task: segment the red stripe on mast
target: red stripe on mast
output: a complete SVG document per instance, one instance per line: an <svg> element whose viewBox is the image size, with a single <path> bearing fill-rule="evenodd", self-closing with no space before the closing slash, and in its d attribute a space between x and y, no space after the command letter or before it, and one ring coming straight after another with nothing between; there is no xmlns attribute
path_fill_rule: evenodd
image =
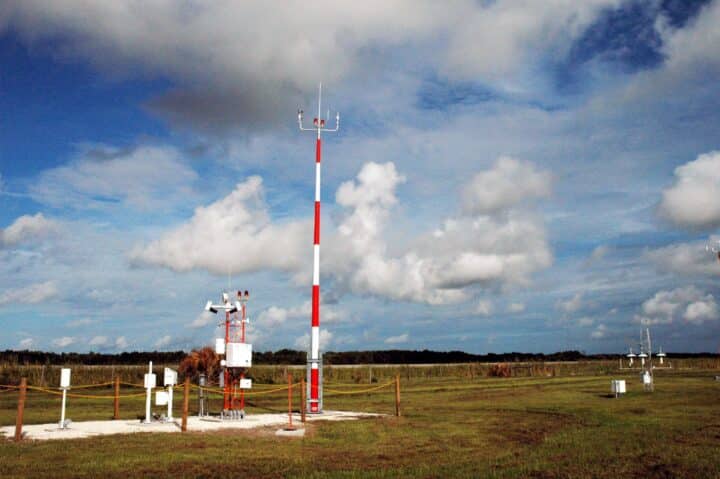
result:
<svg viewBox="0 0 720 479"><path fill-rule="evenodd" d="M321 161L321 140L322 139L318 138L316 144L316 163L320 163Z"/></svg>
<svg viewBox="0 0 720 479"><path fill-rule="evenodd" d="M319 285L313 285L312 290L312 317L311 326L316 327L314 326L319 326L319 309L320 293L320 289Z"/></svg>
<svg viewBox="0 0 720 479"><path fill-rule="evenodd" d="M315 209L314 232L314 245L320 245L320 210L321 206L319 201L315 201Z"/></svg>

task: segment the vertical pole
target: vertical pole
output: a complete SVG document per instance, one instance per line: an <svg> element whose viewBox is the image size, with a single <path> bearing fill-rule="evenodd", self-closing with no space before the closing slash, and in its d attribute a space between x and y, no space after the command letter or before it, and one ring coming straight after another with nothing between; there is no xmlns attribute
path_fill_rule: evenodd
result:
<svg viewBox="0 0 720 479"><path fill-rule="evenodd" d="M187 429L188 412L189 406L190 384L190 378L186 376L184 384L183 409L182 414L182 420L181 431L186 433Z"/></svg>
<svg viewBox="0 0 720 479"><path fill-rule="evenodd" d="M310 389L310 413L321 413L319 399L320 395L319 372L319 338L320 316L320 275L319 271L320 251L320 225L321 203L321 154L322 150L320 120L320 99L319 97L318 110L318 124L316 146L316 171L315 194L314 223L313 264L312 309L311 326Z"/></svg>
<svg viewBox="0 0 720 479"><path fill-rule="evenodd" d="M15 435L14 437L15 441L20 441L22 438L22 431L24 410L26 398L27 388L27 379L25 377L21 378L19 393L16 421Z"/></svg>
<svg viewBox="0 0 720 479"><path fill-rule="evenodd" d="M230 382L229 371L226 365L223 372L224 376L223 401L223 410L227 412L230 408L230 400L231 402L230 393L231 387ZM227 361L227 352L229 345L229 333L230 317L229 312L226 311L225 332L225 357Z"/></svg>
<svg viewBox="0 0 720 479"><path fill-rule="evenodd" d="M59 425L61 430L66 428L65 423L66 401L66 398L67 388L63 388L62 391L61 416L60 423Z"/></svg>
<svg viewBox="0 0 720 479"><path fill-rule="evenodd" d="M173 389L174 385L170 384L167 388L168 396L167 418L167 420L172 421L173 419Z"/></svg>
<svg viewBox="0 0 720 479"><path fill-rule="evenodd" d="M292 374L288 372L288 416L289 422L287 430L293 430L295 429L292 423L292 388L293 390L292 383Z"/></svg>
<svg viewBox="0 0 720 479"><path fill-rule="evenodd" d="M113 420L120 420L119 411L119 406L120 384L120 379L118 375L115 379L114 394L114 411Z"/></svg>
<svg viewBox="0 0 720 479"><path fill-rule="evenodd" d="M150 386L150 381L146 386L146 402L145 415L145 419L144 423L148 425L151 421L150 417L152 389ZM152 363L150 360L149 365L149 374L152 374Z"/></svg>
<svg viewBox="0 0 720 479"><path fill-rule="evenodd" d="M306 385L304 377L301 377L301 422L304 423L306 422L306 416L305 418L306 410Z"/></svg>
<svg viewBox="0 0 720 479"><path fill-rule="evenodd" d="M395 379L395 402L396 416L399 417L401 416L400 405L400 376L401 375L397 374Z"/></svg>

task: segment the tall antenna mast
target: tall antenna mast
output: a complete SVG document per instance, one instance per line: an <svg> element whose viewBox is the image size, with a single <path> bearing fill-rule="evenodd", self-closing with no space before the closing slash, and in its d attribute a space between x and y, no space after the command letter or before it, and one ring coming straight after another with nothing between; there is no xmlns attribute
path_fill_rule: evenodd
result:
<svg viewBox="0 0 720 479"><path fill-rule="evenodd" d="M320 315L320 281L319 266L320 244L320 216L321 194L321 135L322 131L335 132L339 130L340 114L336 113L336 126L332 129L326 127L326 118L322 118L321 111L322 84L320 82L318 92L318 112L313 121L313 126L306 128L303 124L303 110L298 110L298 126L301 131L317 131L316 147L314 229L312 303L310 352L308 363L308 381L309 389L307 409L310 413L322 413L322 383L319 339Z"/></svg>

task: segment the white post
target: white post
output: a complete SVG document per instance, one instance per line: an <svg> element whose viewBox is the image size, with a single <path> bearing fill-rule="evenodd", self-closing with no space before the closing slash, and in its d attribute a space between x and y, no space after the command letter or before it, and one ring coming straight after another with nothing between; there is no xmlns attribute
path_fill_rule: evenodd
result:
<svg viewBox="0 0 720 479"><path fill-rule="evenodd" d="M66 411L66 398L67 388L63 388L62 391L62 401L61 412L60 429L65 429L66 427L65 421Z"/></svg>
<svg viewBox="0 0 720 479"><path fill-rule="evenodd" d="M67 391L71 384L71 369L67 368L61 368L60 386L62 393L61 416L59 427L61 429L66 429L66 407Z"/></svg>
<svg viewBox="0 0 720 479"><path fill-rule="evenodd" d="M149 362L149 368L148 379L145 384L146 388L146 412L144 424L149 424L151 421L150 417L151 413L151 401L152 389L150 379L149 379L152 374L152 361Z"/></svg>
<svg viewBox="0 0 720 479"><path fill-rule="evenodd" d="M172 421L174 419L172 415L173 397L173 385L169 385L167 388L168 394L167 418L168 421Z"/></svg>

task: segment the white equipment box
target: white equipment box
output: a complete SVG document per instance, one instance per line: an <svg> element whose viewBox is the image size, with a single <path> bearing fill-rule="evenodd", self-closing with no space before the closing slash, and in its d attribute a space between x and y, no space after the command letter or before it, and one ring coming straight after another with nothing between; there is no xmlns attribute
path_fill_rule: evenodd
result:
<svg viewBox="0 0 720 479"><path fill-rule="evenodd" d="M71 369L67 368L62 368L61 371L60 384L60 388L70 388L71 380Z"/></svg>
<svg viewBox="0 0 720 479"><path fill-rule="evenodd" d="M165 368L164 371L164 385L167 386L173 386L177 384L177 371L173 370L170 368Z"/></svg>
<svg viewBox="0 0 720 479"><path fill-rule="evenodd" d="M232 368L237 367L250 367L252 362L252 345L247 343L227 343L226 360L226 367Z"/></svg>
<svg viewBox="0 0 720 479"><path fill-rule="evenodd" d="M157 391L156 394L156 401L155 401L157 406L164 406L168 404L169 398L168 393L165 391Z"/></svg>
<svg viewBox="0 0 720 479"><path fill-rule="evenodd" d="M146 373L144 376L144 388L155 388L156 386L156 376L153 372L153 374Z"/></svg>
<svg viewBox="0 0 720 479"><path fill-rule="evenodd" d="M625 394L626 392L626 384L625 380L612 380L611 383L611 390L613 394Z"/></svg>
<svg viewBox="0 0 720 479"><path fill-rule="evenodd" d="M239 385L240 389L251 389L252 387L252 380L250 379L240 379Z"/></svg>
<svg viewBox="0 0 720 479"><path fill-rule="evenodd" d="M225 354L225 342L224 338L216 338L215 345L215 350L216 354Z"/></svg>

